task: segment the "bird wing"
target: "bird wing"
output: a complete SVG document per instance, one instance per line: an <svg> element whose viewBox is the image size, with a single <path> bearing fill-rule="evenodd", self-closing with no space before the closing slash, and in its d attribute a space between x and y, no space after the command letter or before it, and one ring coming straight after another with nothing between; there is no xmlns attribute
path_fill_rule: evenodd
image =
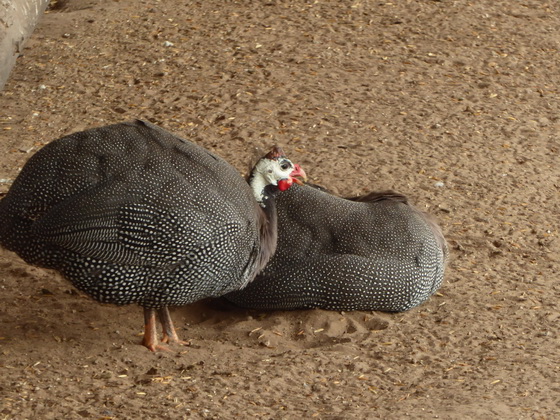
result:
<svg viewBox="0 0 560 420"><path fill-rule="evenodd" d="M343 197L347 200L357 202L364 202L368 203L381 201L386 200L391 200L408 204L408 198L402 194L389 190L385 191L377 191L371 192L361 196L351 197Z"/></svg>
<svg viewBox="0 0 560 420"><path fill-rule="evenodd" d="M198 252L209 247L211 243L226 234L234 235L247 223L234 217L224 218L216 218L202 206L195 206L168 196L164 206L158 196L148 198L140 191L131 191L129 182L112 182L97 185L56 205L33 224L33 236L47 247L59 247L67 251L74 252L82 256L119 264L161 266L177 263L193 257ZM175 193L180 196L180 190Z"/></svg>

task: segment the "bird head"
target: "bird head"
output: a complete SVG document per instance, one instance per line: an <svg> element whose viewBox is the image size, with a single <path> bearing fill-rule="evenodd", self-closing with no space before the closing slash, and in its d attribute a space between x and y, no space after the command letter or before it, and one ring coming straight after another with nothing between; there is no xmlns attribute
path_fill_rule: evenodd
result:
<svg viewBox="0 0 560 420"><path fill-rule="evenodd" d="M264 202L268 197L268 193L275 191L275 188L280 191L285 191L291 187L294 182L300 184L303 182L296 177L306 179L306 175L303 169L298 165L291 162L285 155L282 149L275 145L272 150L257 162L251 174L250 184L258 202L264 207Z"/></svg>

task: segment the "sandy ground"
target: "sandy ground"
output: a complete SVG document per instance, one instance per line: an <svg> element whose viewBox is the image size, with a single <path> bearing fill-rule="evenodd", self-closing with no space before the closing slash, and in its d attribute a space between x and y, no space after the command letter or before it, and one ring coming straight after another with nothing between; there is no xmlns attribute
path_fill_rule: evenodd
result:
<svg viewBox="0 0 560 420"><path fill-rule="evenodd" d="M0 97L0 192L4 194L26 159L43 144L73 131L141 117L209 148L243 171L256 148L281 143L291 158L303 166L312 180L344 195L391 188L410 196L417 205L438 216L451 246L451 259L441 292L419 308L400 314L320 311L262 312L237 309L218 300L172 310L180 335L193 345L154 355L139 344L143 325L141 308L104 306L76 292L70 284L52 272L30 267L9 251L0 250L0 419L262 418L267 419L555 419L560 413L559 309L559 259L560 3L534 0L428 1L218 1L58 0L58 7L44 16Z"/></svg>

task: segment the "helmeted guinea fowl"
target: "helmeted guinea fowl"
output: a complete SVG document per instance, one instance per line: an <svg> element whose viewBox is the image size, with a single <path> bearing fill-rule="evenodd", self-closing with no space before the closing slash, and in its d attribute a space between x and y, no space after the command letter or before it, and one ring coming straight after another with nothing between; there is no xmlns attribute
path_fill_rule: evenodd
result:
<svg viewBox="0 0 560 420"><path fill-rule="evenodd" d="M373 310L393 312L405 311L422 303L438 289L442 282L448 251L442 232L430 216L413 207L404 196L393 192L376 192L354 198L342 198L329 194L316 186L295 186L277 199L278 223L278 245L276 253L265 268L252 283L242 290L233 292L224 297L240 306L257 309L288 309L321 308L331 310Z"/></svg>
<svg viewBox="0 0 560 420"><path fill-rule="evenodd" d="M153 351L159 348L156 330L156 312L163 327L163 341L179 341L167 308L172 305L183 305L208 297L216 297L245 286L266 264L276 247L276 216L274 198L278 191L289 189L295 175L303 175L303 171L287 159L279 148L275 148L254 167L248 184L231 165L203 148L169 133L149 123L136 121L107 126L76 133L51 142L29 159L0 205L0 243L31 264L57 270L76 287L101 302L121 305L135 303L144 307L145 321L144 345Z"/></svg>

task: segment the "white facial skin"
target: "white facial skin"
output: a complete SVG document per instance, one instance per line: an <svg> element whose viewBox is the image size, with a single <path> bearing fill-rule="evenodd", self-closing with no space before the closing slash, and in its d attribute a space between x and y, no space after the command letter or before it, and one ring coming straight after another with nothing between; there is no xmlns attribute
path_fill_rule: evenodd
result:
<svg viewBox="0 0 560 420"><path fill-rule="evenodd" d="M277 185L279 180L290 178L290 173L294 170L294 166L289 159L281 157L277 159L270 159L264 158L259 161L255 167L252 180L251 181L251 187L257 202L264 206L263 201L266 197L264 195L264 188L268 185Z"/></svg>

